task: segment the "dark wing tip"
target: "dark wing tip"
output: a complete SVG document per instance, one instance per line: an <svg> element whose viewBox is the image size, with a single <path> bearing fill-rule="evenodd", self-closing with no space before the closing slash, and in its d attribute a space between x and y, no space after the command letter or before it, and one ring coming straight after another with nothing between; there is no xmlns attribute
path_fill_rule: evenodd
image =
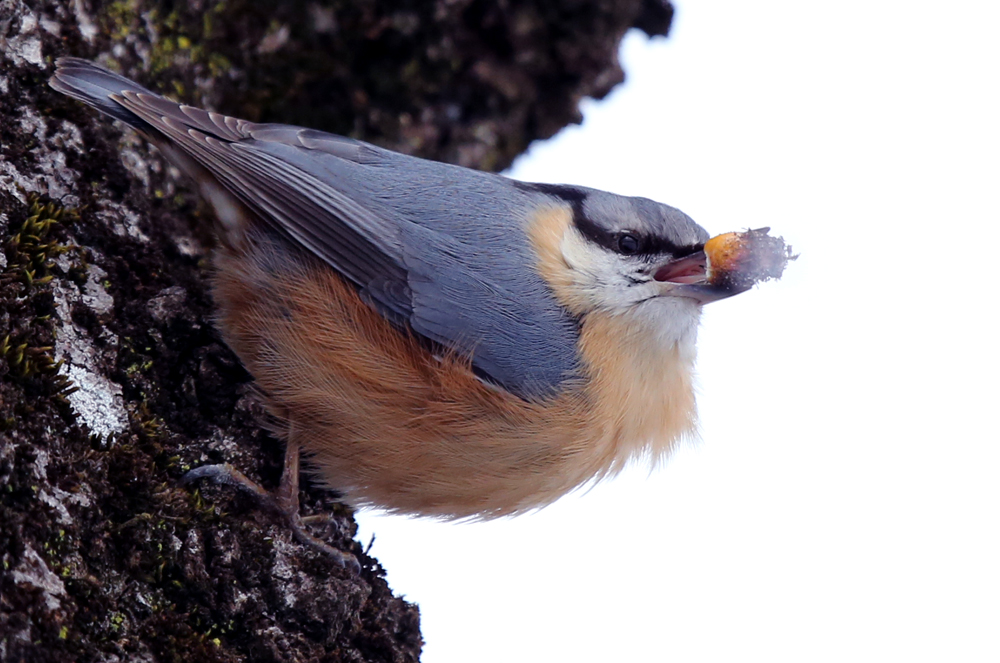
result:
<svg viewBox="0 0 1000 663"><path fill-rule="evenodd" d="M95 63L75 57L61 57L56 61L57 69L48 82L51 88L86 104L137 129L144 130L148 128L147 123L116 101L113 96L126 92L153 94L138 84Z"/></svg>

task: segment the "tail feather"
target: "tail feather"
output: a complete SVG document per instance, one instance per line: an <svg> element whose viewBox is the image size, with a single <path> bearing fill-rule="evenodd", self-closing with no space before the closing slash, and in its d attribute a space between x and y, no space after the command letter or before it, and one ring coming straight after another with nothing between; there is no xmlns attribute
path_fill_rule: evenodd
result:
<svg viewBox="0 0 1000 663"><path fill-rule="evenodd" d="M70 57L64 57L57 60L57 71L49 80L50 87L84 103L147 134L153 129L148 123L113 99L112 95L118 96L127 91L158 96L152 92L130 80L86 60Z"/></svg>

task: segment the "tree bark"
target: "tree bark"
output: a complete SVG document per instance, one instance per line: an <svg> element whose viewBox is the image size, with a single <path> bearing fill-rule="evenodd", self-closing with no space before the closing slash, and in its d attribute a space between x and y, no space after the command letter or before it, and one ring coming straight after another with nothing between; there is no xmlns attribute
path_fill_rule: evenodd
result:
<svg viewBox="0 0 1000 663"><path fill-rule="evenodd" d="M124 0L0 1L0 560L0 661L416 661L422 644L417 607L393 595L379 566L352 537L356 530L351 510L326 491L304 486L302 512L333 514L326 538L355 553L363 567L360 576L297 544L283 522L231 488L180 486L182 473L203 463L227 461L272 487L280 476L282 448L266 431L267 422L250 378L212 326L212 304L205 284L210 246L206 208L155 151L138 137L46 87L56 56L90 57L174 98L252 120L294 123L352 136L408 153L488 170L503 169L533 141L579 120L579 99L603 96L624 78L616 58L619 41L629 27L666 35L673 9L663 0L597 2L529 0L322 0L261 3L248 0Z"/></svg>

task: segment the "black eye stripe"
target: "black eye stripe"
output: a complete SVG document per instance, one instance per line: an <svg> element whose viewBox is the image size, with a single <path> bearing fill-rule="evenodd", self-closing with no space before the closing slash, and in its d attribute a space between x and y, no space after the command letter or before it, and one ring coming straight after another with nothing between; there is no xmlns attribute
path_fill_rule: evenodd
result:
<svg viewBox="0 0 1000 663"><path fill-rule="evenodd" d="M607 232L584 215L582 205L573 205L573 223L584 236L591 241L603 247L613 251L617 251L617 234Z"/></svg>
<svg viewBox="0 0 1000 663"><path fill-rule="evenodd" d="M648 235L632 230L617 232L609 232L588 218L584 212L584 202L588 194L586 190L566 185L559 185L528 183L513 181L515 188L536 193L543 193L559 199L570 205L573 213L573 222L577 229L590 241L608 250L618 253L622 253L619 247L620 237L624 234L632 235L638 240L639 248L632 256L656 256L668 254L676 258L687 256L702 250L703 244L680 246L662 237Z"/></svg>
<svg viewBox="0 0 1000 663"><path fill-rule="evenodd" d="M613 232L608 232L583 215L582 206L578 207L574 206L573 222L579 231L589 240L611 251L634 256L651 256L667 254L677 258L687 256L703 249L701 244L685 246L680 246L664 238L646 235L635 231ZM630 253L622 250L620 243L624 236L630 236L635 238L638 244L638 249Z"/></svg>

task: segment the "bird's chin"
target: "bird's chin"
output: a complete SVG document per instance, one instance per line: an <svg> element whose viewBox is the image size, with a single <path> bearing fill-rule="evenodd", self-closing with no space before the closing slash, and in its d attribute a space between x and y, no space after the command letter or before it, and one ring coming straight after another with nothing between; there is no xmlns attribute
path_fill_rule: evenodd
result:
<svg viewBox="0 0 1000 663"><path fill-rule="evenodd" d="M691 298L679 297L655 297L646 300L634 308L631 313L642 326L647 329L651 337L659 339L661 345L670 346L693 346L696 336L701 314L701 304Z"/></svg>

